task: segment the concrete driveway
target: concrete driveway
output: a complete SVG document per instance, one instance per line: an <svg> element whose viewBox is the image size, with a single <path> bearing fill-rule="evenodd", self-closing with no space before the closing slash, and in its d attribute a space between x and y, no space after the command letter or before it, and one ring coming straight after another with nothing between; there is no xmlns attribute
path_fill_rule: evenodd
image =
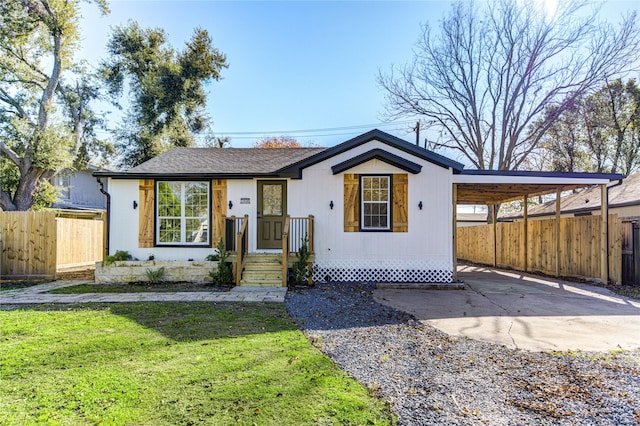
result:
<svg viewBox="0 0 640 426"><path fill-rule="evenodd" d="M459 269L459 278L466 283L466 289L460 290L376 289L374 298L379 302L410 313L419 319L451 335L462 336L504 345L508 347L534 351L567 350L602 351L620 348L627 349L640 349L640 301L625 298L600 287L546 278L510 271L462 265Z"/></svg>

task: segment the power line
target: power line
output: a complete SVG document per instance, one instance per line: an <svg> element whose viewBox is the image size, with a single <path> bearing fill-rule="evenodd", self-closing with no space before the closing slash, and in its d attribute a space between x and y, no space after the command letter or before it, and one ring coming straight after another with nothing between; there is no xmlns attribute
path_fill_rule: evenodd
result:
<svg viewBox="0 0 640 426"><path fill-rule="evenodd" d="M327 132L357 129L379 127L386 127L404 124L409 124L413 121L402 121L400 122L376 123L372 124L368 124L349 126L329 128L306 129L298 130L281 130L263 131L241 132L227 132L221 131L211 132L216 134L233 136L234 135L248 135L281 134L308 133Z"/></svg>
<svg viewBox="0 0 640 426"><path fill-rule="evenodd" d="M248 132L236 131L227 132L221 131L211 131L192 135L197 139L201 139L209 137L229 137L233 140L245 140L250 139L254 141L257 137L275 135L285 135L295 137L304 138L323 137L351 135L362 129L381 128L386 127L406 125L413 123L413 121L394 121L396 122L377 123L338 127L309 129L287 130L255 131ZM99 130L95 133L106 134L112 133L104 130ZM354 130L350 132L343 131Z"/></svg>
<svg viewBox="0 0 640 426"><path fill-rule="evenodd" d="M297 138L307 138L322 137L337 136L341 136L352 135L358 133L357 131L351 131L353 132L343 133L317 134L303 135L286 134L286 136L289 136ZM255 136L234 136L229 139L233 140L257 140L257 135ZM193 135L198 138L206 137L208 135ZM216 136L222 137L227 136L227 134L216 134ZM260 134L263 136L268 137L268 134Z"/></svg>

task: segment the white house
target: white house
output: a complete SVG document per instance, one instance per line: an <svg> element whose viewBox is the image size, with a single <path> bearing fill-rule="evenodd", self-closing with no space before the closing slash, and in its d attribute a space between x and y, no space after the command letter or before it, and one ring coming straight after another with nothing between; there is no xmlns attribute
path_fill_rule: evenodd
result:
<svg viewBox="0 0 640 426"><path fill-rule="evenodd" d="M510 174L463 170L462 164L380 131L374 130L330 148L297 148L275 149L240 148L176 148L125 172L97 172L93 175L108 182L110 203L109 216L109 253L124 249L141 260L152 255L159 260L201 260L213 252L222 237L228 246L240 252L282 254L284 232L289 252L295 252L305 235L310 239L314 255L314 279L339 281L452 282L455 276L455 204L471 201L479 203L515 197L519 182L526 192L572 187L606 183L620 176L577 174L563 176L515 172ZM247 230L241 240L235 237L244 225Z"/></svg>

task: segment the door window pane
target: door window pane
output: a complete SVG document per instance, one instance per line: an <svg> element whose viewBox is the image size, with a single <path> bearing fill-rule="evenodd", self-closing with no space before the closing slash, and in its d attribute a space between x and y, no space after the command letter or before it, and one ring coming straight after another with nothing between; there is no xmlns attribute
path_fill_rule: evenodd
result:
<svg viewBox="0 0 640 426"><path fill-rule="evenodd" d="M263 215L282 216L283 212L283 184L262 184L263 208Z"/></svg>

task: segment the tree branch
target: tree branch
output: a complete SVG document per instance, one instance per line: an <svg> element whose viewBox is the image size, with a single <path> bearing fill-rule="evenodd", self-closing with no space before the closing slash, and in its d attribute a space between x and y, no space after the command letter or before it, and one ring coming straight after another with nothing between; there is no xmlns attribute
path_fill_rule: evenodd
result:
<svg viewBox="0 0 640 426"><path fill-rule="evenodd" d="M15 164L15 165L19 167L21 163L21 159L17 154L17 153L10 148L3 142L0 139L0 151Z"/></svg>
<svg viewBox="0 0 640 426"><path fill-rule="evenodd" d="M4 89L0 88L0 101L4 102L10 105L16 109L17 115L24 119L28 120L31 125L36 125L30 119L26 111L22 107L19 102L7 93Z"/></svg>

